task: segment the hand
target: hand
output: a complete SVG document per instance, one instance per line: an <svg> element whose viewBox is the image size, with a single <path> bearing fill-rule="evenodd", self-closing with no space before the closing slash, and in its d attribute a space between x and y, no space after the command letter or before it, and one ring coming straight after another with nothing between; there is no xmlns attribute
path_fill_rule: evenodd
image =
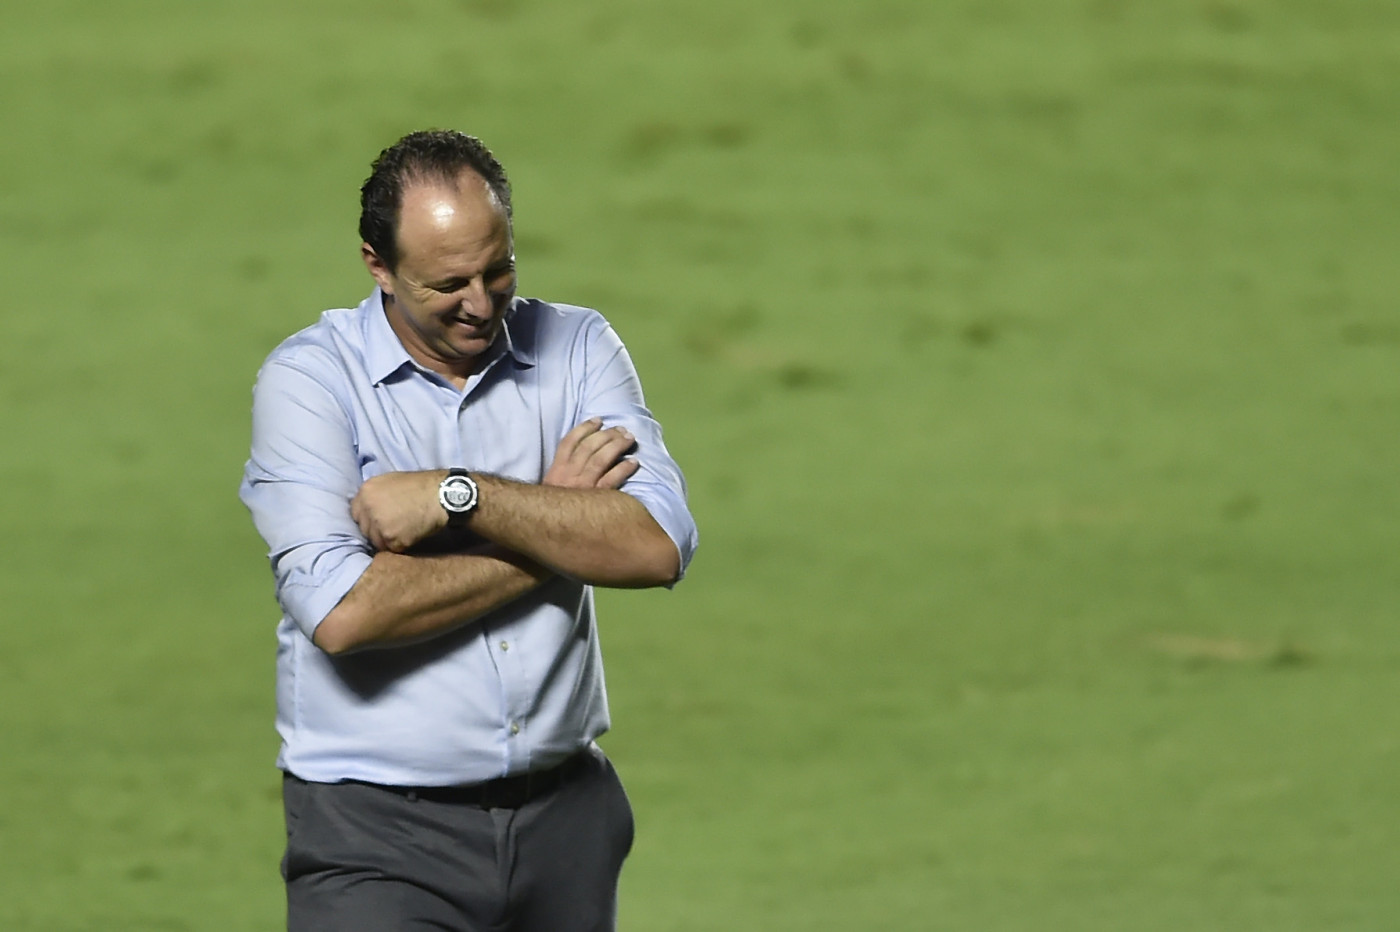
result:
<svg viewBox="0 0 1400 932"><path fill-rule="evenodd" d="M577 489L617 489L639 469L639 464L625 455L636 448L635 437L624 428L618 427L603 429L601 418L595 417L583 422L567 433L558 446L554 459L543 479L543 485Z"/></svg>
<svg viewBox="0 0 1400 932"><path fill-rule="evenodd" d="M437 498L439 484L447 473L443 470L412 472L392 472L373 477L364 482L351 502L351 515L366 537L377 550L401 553L445 527L448 516Z"/></svg>

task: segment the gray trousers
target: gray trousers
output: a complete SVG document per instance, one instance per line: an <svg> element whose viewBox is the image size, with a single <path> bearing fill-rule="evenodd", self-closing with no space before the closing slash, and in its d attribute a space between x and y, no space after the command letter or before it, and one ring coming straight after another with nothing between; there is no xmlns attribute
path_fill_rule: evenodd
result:
<svg viewBox="0 0 1400 932"><path fill-rule="evenodd" d="M600 751L591 750L560 785L516 808L489 808L456 801L443 801L371 785L306 783L288 774L283 787L288 839L282 868L288 894L288 932L414 932L419 929L474 932L609 932L615 928L617 881L634 836L632 809L614 769Z"/></svg>

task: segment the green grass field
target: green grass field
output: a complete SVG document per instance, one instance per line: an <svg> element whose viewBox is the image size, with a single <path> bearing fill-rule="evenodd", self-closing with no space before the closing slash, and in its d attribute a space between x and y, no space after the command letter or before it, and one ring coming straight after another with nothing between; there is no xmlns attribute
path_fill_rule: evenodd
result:
<svg viewBox="0 0 1400 932"><path fill-rule="evenodd" d="M281 822L271 705L275 609L261 544L237 500L253 374L266 351L325 307L356 304L371 287L356 254L357 189L378 149L415 127L453 126L486 138L513 175L522 293L600 307L627 341L690 485L703 547L677 591L600 594L615 729L605 743L630 786L640 833L623 881L623 930L1067 930L1392 930L1400 923L1398 546L1400 438L1400 6L1381 0L872 0L866 4L508 0L301 3L56 0L7 9L0 37L0 242L13 278L0 329L0 532L0 929L15 932L277 929Z"/></svg>

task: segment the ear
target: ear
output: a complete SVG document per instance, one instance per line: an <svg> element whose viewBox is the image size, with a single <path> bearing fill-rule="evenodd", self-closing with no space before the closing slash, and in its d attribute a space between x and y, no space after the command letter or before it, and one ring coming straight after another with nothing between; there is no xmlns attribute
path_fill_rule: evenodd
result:
<svg viewBox="0 0 1400 932"><path fill-rule="evenodd" d="M384 293L393 296L393 274L387 264L367 242L361 242L361 256L369 272Z"/></svg>

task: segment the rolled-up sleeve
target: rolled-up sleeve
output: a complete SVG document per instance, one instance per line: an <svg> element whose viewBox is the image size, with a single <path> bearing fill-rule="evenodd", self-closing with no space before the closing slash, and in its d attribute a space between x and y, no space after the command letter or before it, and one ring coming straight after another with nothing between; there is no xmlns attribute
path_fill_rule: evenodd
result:
<svg viewBox="0 0 1400 932"><path fill-rule="evenodd" d="M698 530L688 507L686 484L681 470L664 445L661 425L646 406L640 380L629 354L614 329L599 316L591 320L574 349L584 357L574 360L574 365L583 369L585 376L578 420L601 416L606 427L623 426L635 435L637 446L634 455L641 468L620 488L643 505L675 544L680 557L677 581L683 577L698 544Z"/></svg>
<svg viewBox="0 0 1400 932"><path fill-rule="evenodd" d="M253 393L251 452L239 492L268 548L279 604L309 639L318 625L352 587L372 561L372 550L350 515L349 503L362 482L352 427L349 416L324 377L318 375L315 367L272 358L261 369Z"/></svg>

